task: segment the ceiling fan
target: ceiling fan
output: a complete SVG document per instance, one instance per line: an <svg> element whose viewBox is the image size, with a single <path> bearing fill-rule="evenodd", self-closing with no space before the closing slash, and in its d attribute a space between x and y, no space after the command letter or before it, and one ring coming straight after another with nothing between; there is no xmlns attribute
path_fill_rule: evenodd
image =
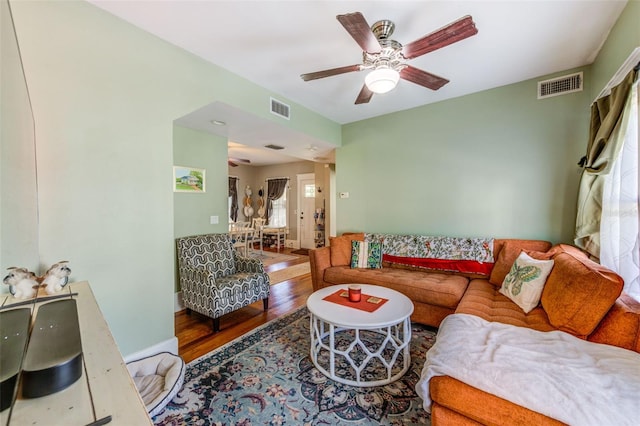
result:
<svg viewBox="0 0 640 426"><path fill-rule="evenodd" d="M437 90L450 81L407 64L408 60L412 59L436 50L477 34L477 30L471 16L465 16L440 29L412 42L405 46L394 40L389 39L395 28L395 24L388 20L382 20L375 23L370 27L363 15L359 11L349 14L337 15L337 19L363 50L363 63L315 72L302 74L301 78L305 81L313 80L356 71L372 70L365 78L365 82L354 104L369 103L374 93L385 93L393 89L400 78L428 88L433 90Z"/></svg>
<svg viewBox="0 0 640 426"><path fill-rule="evenodd" d="M229 157L228 160L228 165L232 167L236 167L240 164L237 163L247 164L249 164L252 162L248 159L242 158L237 158Z"/></svg>

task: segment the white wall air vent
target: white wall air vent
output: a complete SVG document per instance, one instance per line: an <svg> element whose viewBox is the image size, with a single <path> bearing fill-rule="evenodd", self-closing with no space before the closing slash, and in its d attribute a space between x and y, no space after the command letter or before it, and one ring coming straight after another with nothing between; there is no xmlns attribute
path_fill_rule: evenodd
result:
<svg viewBox="0 0 640 426"><path fill-rule="evenodd" d="M551 97L576 92L583 90L583 72L577 73L543 81L538 82L538 99L543 99Z"/></svg>
<svg viewBox="0 0 640 426"><path fill-rule="evenodd" d="M288 120L290 119L290 106L284 103L273 98L270 98L270 109L271 113L279 116Z"/></svg>

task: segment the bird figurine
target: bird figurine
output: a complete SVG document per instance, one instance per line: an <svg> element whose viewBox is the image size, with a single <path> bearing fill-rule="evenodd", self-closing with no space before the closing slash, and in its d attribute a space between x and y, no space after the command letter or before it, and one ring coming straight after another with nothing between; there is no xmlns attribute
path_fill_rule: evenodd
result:
<svg viewBox="0 0 640 426"><path fill-rule="evenodd" d="M36 279L36 275L32 272L24 268L10 267L8 275L3 278L3 283L9 285L10 294L19 299L28 299L32 298L36 295L38 286L39 285Z"/></svg>
<svg viewBox="0 0 640 426"><path fill-rule="evenodd" d="M43 278L42 283L47 294L51 295L61 291L67 284L69 280L69 275L71 274L71 270L68 266L68 261L61 261L51 266L46 272Z"/></svg>

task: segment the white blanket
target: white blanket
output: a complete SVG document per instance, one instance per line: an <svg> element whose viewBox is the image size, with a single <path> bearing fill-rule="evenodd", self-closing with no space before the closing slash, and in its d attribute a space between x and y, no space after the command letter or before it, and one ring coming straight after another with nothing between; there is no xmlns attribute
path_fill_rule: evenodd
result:
<svg viewBox="0 0 640 426"><path fill-rule="evenodd" d="M541 332L521 327L486 321L473 315L456 314L448 317L442 322L434 346L428 351L424 368L416 389L423 401L425 410L430 413L429 381L432 377L447 375L479 389L571 425L640 425L640 354L613 346L586 342L561 331Z"/></svg>

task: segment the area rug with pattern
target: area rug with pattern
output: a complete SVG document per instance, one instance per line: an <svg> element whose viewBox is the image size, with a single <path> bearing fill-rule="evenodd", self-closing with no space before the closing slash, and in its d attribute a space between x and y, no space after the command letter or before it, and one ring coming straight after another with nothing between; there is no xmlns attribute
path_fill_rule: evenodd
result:
<svg viewBox="0 0 640 426"><path fill-rule="evenodd" d="M296 277L310 273L310 262L306 262L301 264L291 266L276 271L268 272L270 279L270 284L273 285L285 281L289 280Z"/></svg>
<svg viewBox="0 0 640 426"><path fill-rule="evenodd" d="M296 256L287 255L273 252L265 252L261 253L257 249L254 253L250 253L248 257L256 258L261 260L264 266L268 266L274 264L290 260L296 259Z"/></svg>
<svg viewBox="0 0 640 426"><path fill-rule="evenodd" d="M357 425L380 424L387 425L430 424L429 416L422 408L422 402L415 392L415 384L419 379L426 353L435 341L435 331L419 324L412 324L411 363L409 370L401 379L385 386L364 388L341 384L327 378L315 368L309 357L309 313L304 307L294 312L272 321L188 364L183 387L179 393L153 421L157 425L335 425L348 423Z"/></svg>

